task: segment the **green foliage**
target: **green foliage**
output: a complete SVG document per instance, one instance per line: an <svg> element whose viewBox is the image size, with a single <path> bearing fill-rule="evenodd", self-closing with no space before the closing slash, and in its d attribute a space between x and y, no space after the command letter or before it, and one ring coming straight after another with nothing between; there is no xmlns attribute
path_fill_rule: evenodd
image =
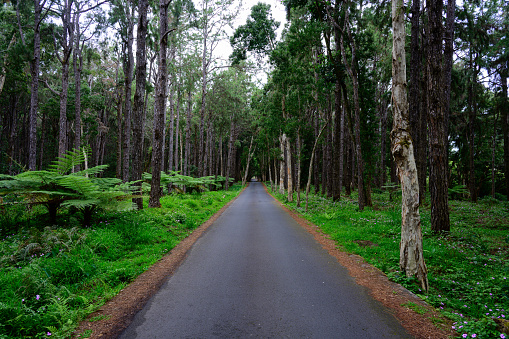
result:
<svg viewBox="0 0 509 339"><path fill-rule="evenodd" d="M195 192L199 193L208 190L210 186L214 186L216 188L223 187L226 181L226 178L222 176L208 176L197 178L192 177L179 174L179 171L172 171L169 173L161 172L161 176L160 185L163 188L168 186L172 186L177 193L184 193L184 187L191 192ZM143 179L146 183L150 183L152 178L152 174L144 172L143 175ZM230 178L230 182L234 182L234 178ZM146 185L147 189L150 189L150 185Z"/></svg>
<svg viewBox="0 0 509 339"><path fill-rule="evenodd" d="M133 208L131 200L133 188L128 184L124 184L117 178L99 178L95 176L101 172L108 166L104 165L85 169L74 173L70 173L75 167L84 164L88 156L88 151L85 147L80 150L70 151L53 163L48 171L26 171L14 176L0 174L0 196L7 196L0 204L7 205L20 204L31 205L43 205L47 207L50 217L50 222L56 223L57 210L63 207L77 209L83 212L83 224L89 223L93 211L97 208L107 210L129 210Z"/></svg>
<svg viewBox="0 0 509 339"><path fill-rule="evenodd" d="M430 225L430 209L427 205L420 209L422 226L424 255L428 271L430 290L426 296L420 289L415 278L407 278L399 269L399 246L401 222L401 213L400 200L391 201L390 192L373 193L374 206L359 213L354 196L334 202L321 196L311 195L308 213L302 208L296 208L294 203L287 204L302 214L337 242L338 246L346 251L360 255L368 262L380 269L392 280L411 290L455 322L454 328L459 335L471 337L475 333L477 338L501 338L492 318L506 319L509 308L509 238L507 234L509 230L509 205L505 202L492 199L483 199L477 204L455 200L450 200L451 233L445 237L432 235ZM422 310L416 305L404 305L418 313ZM276 195L281 200L286 202L286 196Z"/></svg>
<svg viewBox="0 0 509 339"><path fill-rule="evenodd" d="M115 211L100 211L94 224L86 228L66 228L47 227L40 231L36 228L23 229L0 240L0 338L46 338L51 332L51 338L68 338L81 320L98 308L154 263L167 253L192 231L239 193L241 188L238 184L229 191L206 192L200 195L183 194L161 197L162 208L123 212Z"/></svg>
<svg viewBox="0 0 509 339"><path fill-rule="evenodd" d="M233 64L237 64L241 61L247 59L246 51L253 52L260 58L268 54L273 49L276 38L276 31L280 23L275 21L270 14L270 5L259 2L251 8L251 13L247 19L246 24L238 27L230 39L230 42L233 49L233 54L229 57Z"/></svg>

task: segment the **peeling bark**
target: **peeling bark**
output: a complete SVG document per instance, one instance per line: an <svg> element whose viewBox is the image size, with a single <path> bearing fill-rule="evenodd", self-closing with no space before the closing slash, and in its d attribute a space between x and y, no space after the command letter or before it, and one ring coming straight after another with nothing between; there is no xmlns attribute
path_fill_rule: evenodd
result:
<svg viewBox="0 0 509 339"><path fill-rule="evenodd" d="M393 52L392 57L393 73L393 128L391 132L392 148L392 153L397 166L397 172L401 183L402 193L402 220L400 250L400 267L408 277L416 276L424 290L428 290L427 270L423 256L421 225L419 210L419 187L416 166L413 151L413 145L409 130L409 117L407 97L406 76L405 39L403 0L392 0L393 41Z"/></svg>

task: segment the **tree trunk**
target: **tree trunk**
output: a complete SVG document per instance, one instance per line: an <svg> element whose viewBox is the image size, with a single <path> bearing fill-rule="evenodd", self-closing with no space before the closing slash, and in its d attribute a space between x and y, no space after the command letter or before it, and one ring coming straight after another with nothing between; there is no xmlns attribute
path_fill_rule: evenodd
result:
<svg viewBox="0 0 509 339"><path fill-rule="evenodd" d="M448 188L447 165L445 138L445 118L443 94L442 41L443 37L442 20L442 16L443 0L429 0L428 7L428 50L427 67L428 77L427 81L428 96L429 128L430 158L430 175L429 180L431 199L431 228L433 233L441 233L450 231L450 224L448 206Z"/></svg>
<svg viewBox="0 0 509 339"><path fill-rule="evenodd" d="M477 193L475 173L475 164L474 160L475 152L475 133L476 111L476 99L475 86L477 83L477 72L474 65L472 51L473 47L471 43L470 48L470 58L469 62L470 70L472 74L469 85L468 94L468 109L469 115L468 130L467 134L468 136L469 158L469 189L472 202L477 202Z"/></svg>
<svg viewBox="0 0 509 339"><path fill-rule="evenodd" d="M191 142L190 137L191 139L190 133L191 123L192 101L192 93L190 90L188 93L188 105L186 115L185 138L185 155L183 161L183 175L187 175L186 176L190 175L188 170L188 166L190 162L190 157L191 153L190 152Z"/></svg>
<svg viewBox="0 0 509 339"><path fill-rule="evenodd" d="M313 151L312 149L310 163L308 171L308 181L306 187L306 203L305 210L307 213L308 209L308 204L310 187L312 174L315 153L317 146L318 142L320 138L327 126L330 120L327 120L323 127L321 129L317 136L313 146Z"/></svg>
<svg viewBox="0 0 509 339"><path fill-rule="evenodd" d="M280 195L285 193L285 164L284 158L285 160L285 152L286 134L283 133L280 137L280 143L281 153L280 166L279 191Z"/></svg>
<svg viewBox="0 0 509 339"><path fill-rule="evenodd" d="M504 173L505 177L506 197L509 202L509 115L508 96L507 73L507 67L504 67L500 73L502 85L502 95L501 112L502 128L504 144Z"/></svg>
<svg viewBox="0 0 509 339"><path fill-rule="evenodd" d="M425 200L425 193L427 189L428 163L429 144L428 139L428 81L429 75L427 71L427 61L426 59L428 51L428 38L427 34L424 34L424 27L421 31L422 50L421 48L421 61L423 68L421 74L420 89L421 87L420 106L420 117L418 122L419 126L418 135L419 133L419 146L416 150L416 156L419 160L417 161L420 193L419 198L422 204ZM421 14L425 11L421 8Z"/></svg>
<svg viewBox="0 0 509 339"><path fill-rule="evenodd" d="M415 160L418 169L417 172L419 178L427 173L420 172L422 158L419 156L421 148L425 146L420 138L420 125L421 117L420 94L421 64L422 60L421 51L419 44L420 26L420 0L413 0L411 23L411 50L410 73L409 100L409 114L410 132L414 149L416 155ZM419 194L419 204L422 204L422 196ZM419 187L419 192L424 192L424 187ZM423 181L419 179L419 184L423 184Z"/></svg>
<svg viewBox="0 0 509 339"><path fill-rule="evenodd" d="M319 194L320 186L320 176L319 169L320 171L319 162L319 149L315 147L314 157L316 160L313 164L313 174L314 172L313 178L315 195ZM314 125L314 132L315 138L317 138L319 134L319 119L320 113L317 114L319 115L314 117L315 122Z"/></svg>
<svg viewBox="0 0 509 339"><path fill-rule="evenodd" d="M42 170L44 163L44 152L46 144L46 123L48 119L47 118L47 114L48 113L44 112L42 117L41 128L41 135L39 161L39 165L37 169Z"/></svg>
<svg viewBox="0 0 509 339"><path fill-rule="evenodd" d="M456 0L448 0L447 9L447 14L445 35L444 56L444 103L445 125L445 144L448 145L449 122L450 116L451 85L452 81L452 74L454 51L454 36L455 18ZM447 177L449 177L449 168L447 165ZM448 147L446 147L446 154L448 160Z"/></svg>
<svg viewBox="0 0 509 339"><path fill-rule="evenodd" d="M254 150L252 154L252 148L254 136L251 136L251 140L248 152L246 167L244 176L242 182L242 186L246 185L247 182L247 178L249 171L250 162L254 152Z"/></svg>
<svg viewBox="0 0 509 339"><path fill-rule="evenodd" d="M158 66L158 78L156 88L155 108L154 117L154 128L152 158L152 173L151 188L149 200L149 207L161 207L160 198L161 194L160 181L162 167L163 163L164 125L167 94L167 80L168 76L167 71L167 41L168 21L167 16L169 0L159 0L159 6L160 10L159 21L160 44Z"/></svg>
<svg viewBox="0 0 509 339"><path fill-rule="evenodd" d="M75 30L75 45L73 55L73 66L75 86L75 124L74 122L75 131L74 148L78 151L81 147L81 132L82 128L81 119L81 75L83 67L82 54L80 43L81 38L80 25L80 21L79 4L74 18ZM81 169L79 164L75 166L75 170L78 171Z"/></svg>
<svg viewBox="0 0 509 339"><path fill-rule="evenodd" d="M387 179L386 172L387 166L386 162L387 146L387 110L388 112L386 101L385 99L381 98L382 102L381 103L380 131L380 178L379 178L381 186L385 185Z"/></svg>
<svg viewBox="0 0 509 339"><path fill-rule="evenodd" d="M122 178L122 119L123 103L120 95L119 94L117 105L117 126L118 130L117 135L117 158L116 173L116 177L120 179Z"/></svg>
<svg viewBox="0 0 509 339"><path fill-rule="evenodd" d="M72 0L65 0L63 11L61 14L63 29L63 35L60 43L63 48L63 52L59 60L62 66L62 88L60 94L59 134L58 155L60 157L64 155L67 150L68 127L67 124L67 104L68 98L69 76L69 61L73 47L74 31L73 23L71 19L71 14Z"/></svg>
<svg viewBox="0 0 509 339"><path fill-rule="evenodd" d="M427 269L424 262L423 253L420 215L419 210L419 189L416 164L414 159L412 139L409 132L409 119L406 82L405 32L403 4L403 0L392 0L393 46L392 60L393 70L393 128L391 132L392 148L392 154L397 165L402 191L402 218L400 252L400 268L406 273L407 277L416 276L420 283L423 290L428 291Z"/></svg>
<svg viewBox="0 0 509 339"><path fill-rule="evenodd" d="M292 159L291 144L290 139L286 137L286 144L287 164L287 176L288 196L287 195L288 199L289 202L293 202L293 174Z"/></svg>
<svg viewBox="0 0 509 339"><path fill-rule="evenodd" d="M31 78L31 97L30 101L29 124L28 129L29 127L28 164L28 169L32 171L36 169L36 157L37 137L36 133L37 127L38 94L40 58L40 30L42 7L39 0L34 1L35 6L34 11L34 50L33 59L30 64Z"/></svg>
<svg viewBox="0 0 509 339"><path fill-rule="evenodd" d="M137 34L136 67L136 87L134 96L133 115L133 122L132 129L133 133L132 164L132 180L138 181L142 179L143 165L143 138L145 103L144 96L145 98L147 67L146 40L148 28L147 12L148 8L148 0L139 0L139 11ZM132 200L136 204L138 209L143 209L143 198L139 197ZM139 187L137 194L141 195L141 181L137 184Z"/></svg>
<svg viewBox="0 0 509 339"><path fill-rule="evenodd" d="M35 55L35 51L39 50L38 59L40 61L40 32L38 24L41 12L37 13L37 9L41 7L36 0L35 2L34 15L34 26L35 24L34 33L34 58L31 62L35 62L36 58ZM1 95L5 82L7 73L6 70L6 66L8 62L8 58L9 54L8 53L16 41L16 33L14 33L8 46L6 50L3 51L4 55L3 56L3 63L0 72L0 93ZM38 48L36 43L38 39ZM39 32L35 32L35 30L39 30ZM31 66L32 68L32 63Z"/></svg>
<svg viewBox="0 0 509 339"><path fill-rule="evenodd" d="M168 171L173 171L174 151L174 142L175 128L174 130L175 124L175 111L174 92L176 88L175 82L176 78L174 74L172 74L169 97L170 113L169 133L168 140ZM172 47L170 54L170 60L174 61L174 47Z"/></svg>
<svg viewBox="0 0 509 339"><path fill-rule="evenodd" d="M335 94L335 104L334 108L335 112L334 133L334 176L333 199L336 200L340 200L341 198L342 183L343 169L343 131L342 127L343 115L343 109L341 103L341 90L340 83L336 79Z"/></svg>
<svg viewBox="0 0 509 339"><path fill-rule="evenodd" d="M125 183L130 180L130 165L131 143L131 124L132 114L131 91L133 76L134 59L133 52L134 30L133 9L128 7L127 12L127 22L128 22L126 47L127 55L124 55L125 92L124 122L123 135L122 139L123 143L122 179Z"/></svg>
<svg viewBox="0 0 509 339"><path fill-rule="evenodd" d="M300 208L301 196L301 185L302 163L302 158L301 160L302 152L302 142L300 136L300 130L298 130L297 133L297 139L296 143L297 151L297 179L296 183L297 199L296 206Z"/></svg>
<svg viewBox="0 0 509 339"><path fill-rule="evenodd" d="M179 144L180 128L179 123L180 125L180 103L181 97L180 92L179 90L177 97L176 115L175 120L176 118L175 139L174 160L175 167L175 171L179 171L179 160L178 162L179 156ZM172 170L171 165L169 169L170 170Z"/></svg>
<svg viewBox="0 0 509 339"><path fill-rule="evenodd" d="M208 1L203 1L203 6L202 10L204 15L204 21L202 30L203 34L202 68L201 100L200 117L200 128L199 133L198 156L198 176L202 176L204 169L204 164L203 160L204 156L203 152L204 144L204 138L205 110L207 90L208 62L207 58L208 46L207 47L208 39L208 14L206 14L208 10Z"/></svg>
<svg viewBox="0 0 509 339"><path fill-rule="evenodd" d="M358 198L359 210L363 211L366 201L364 186L364 164L362 154L360 132L360 114L359 91L359 86L356 65L356 52L355 43L351 35L348 19L348 10L347 13L347 17L345 20L345 26L351 47L351 63L349 64L346 59L346 55L343 40L343 35L341 38L341 49L347 70L352 80L354 108L354 130L355 152L357 160L358 188Z"/></svg>
<svg viewBox="0 0 509 339"><path fill-rule="evenodd" d="M228 190L230 185L229 180L230 182L230 176L232 176L234 151L235 129L235 125L233 117L231 118L230 127L230 133L228 145L228 153L226 171L226 177L225 188L226 192Z"/></svg>
<svg viewBox="0 0 509 339"><path fill-rule="evenodd" d="M495 196L496 190L495 191L496 185L495 186L496 181L495 174L496 148L497 126L498 120L498 116L499 116L498 112L495 112L495 114L493 126L492 147L492 155L491 168L492 166L491 175L491 180L492 184L491 191L491 195L495 200L496 194Z"/></svg>

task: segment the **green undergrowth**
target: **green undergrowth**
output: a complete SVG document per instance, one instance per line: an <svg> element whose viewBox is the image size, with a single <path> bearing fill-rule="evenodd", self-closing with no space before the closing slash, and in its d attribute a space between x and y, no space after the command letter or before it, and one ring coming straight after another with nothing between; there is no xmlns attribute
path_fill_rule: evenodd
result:
<svg viewBox="0 0 509 339"><path fill-rule="evenodd" d="M2 213L9 214L21 219L27 216L33 219L28 226L3 236L0 240L0 338L67 338L80 321L115 295L130 282L161 258L229 201L239 194L241 187L235 184L230 191L214 191L197 194L185 194L171 195L161 198L162 208L96 214L90 227L80 227L80 222L73 222L71 217L63 217L68 223L46 228L37 224L38 215L43 219L44 210L32 210L21 213L15 205L12 210L3 210Z"/></svg>
<svg viewBox="0 0 509 339"><path fill-rule="evenodd" d="M500 322L509 318L509 203L489 198L483 199L476 204L470 202L451 200L450 205L451 233L443 236L432 235L430 227L430 207L427 203L420 209L422 226L424 255L428 271L430 290L427 294L420 290L419 286L413 278L408 278L399 270L399 248L401 221L401 198L393 195L392 200L388 192L373 194L373 207L366 207L363 212L359 212L356 196L347 197L335 202L318 195L310 195L308 213L304 209L305 203L304 196L300 207L296 208L296 202L289 203L286 196L274 193L277 198L291 208L297 211L337 242L338 247L347 252L358 254L371 264L382 270L391 280L401 284L419 296L446 316L451 319L459 338L509 338L508 334L500 333L495 320Z"/></svg>

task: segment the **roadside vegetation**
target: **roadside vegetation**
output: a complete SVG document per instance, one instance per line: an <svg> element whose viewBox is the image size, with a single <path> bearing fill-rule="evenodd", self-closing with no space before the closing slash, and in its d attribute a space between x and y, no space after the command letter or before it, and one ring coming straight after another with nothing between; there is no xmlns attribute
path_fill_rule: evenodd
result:
<svg viewBox="0 0 509 339"><path fill-rule="evenodd" d="M182 194L177 192L160 198L162 208L125 211L94 209L90 224L83 226L83 211L74 207L69 208L59 213L55 223L50 223L47 208L42 204L11 203L0 206L0 338L63 338L69 336L82 319L97 309L163 256L240 192L241 185L233 185L229 191L211 191ZM146 208L148 198L143 199Z"/></svg>
<svg viewBox="0 0 509 339"><path fill-rule="evenodd" d="M303 207L296 208L296 202L289 202L286 195L272 193L275 197L319 227L323 233L330 235L342 250L362 256L366 261L383 271L391 280L401 284L424 300L454 322L453 327L460 338L507 338L507 334L500 331L509 317L509 203L488 197L479 200L478 204L467 201L457 200L450 200L451 233L439 236L432 234L430 223L430 206L426 203L420 209L422 225L424 253L428 274L430 288L428 294L421 290L415 278L407 278L399 269L399 249L401 226L401 192L394 193L378 191L373 193L373 207L367 207L360 213L355 193L338 201L333 201L322 196L310 194L308 213Z"/></svg>

